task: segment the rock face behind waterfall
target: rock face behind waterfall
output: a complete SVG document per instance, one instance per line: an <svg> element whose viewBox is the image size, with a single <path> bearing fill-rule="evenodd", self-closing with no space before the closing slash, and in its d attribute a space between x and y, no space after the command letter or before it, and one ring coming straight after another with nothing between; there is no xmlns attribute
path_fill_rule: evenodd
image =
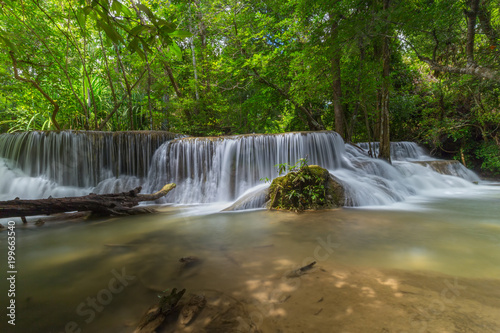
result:
<svg viewBox="0 0 500 333"><path fill-rule="evenodd" d="M345 192L341 183L325 169L313 164L312 166L305 166L296 171L291 171L287 175L276 178L272 181L267 198L267 207L270 208L298 211L337 208L345 205Z"/></svg>

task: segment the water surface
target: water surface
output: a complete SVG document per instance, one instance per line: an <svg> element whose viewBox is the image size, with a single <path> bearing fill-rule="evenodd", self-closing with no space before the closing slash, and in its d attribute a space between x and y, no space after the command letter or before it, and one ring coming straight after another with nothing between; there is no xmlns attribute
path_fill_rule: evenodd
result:
<svg viewBox="0 0 500 333"><path fill-rule="evenodd" d="M2 320L2 332L63 332L67 322L75 322L83 332L131 332L145 310L157 300L163 290L186 287L189 293L204 294L215 302L222 297L242 308L238 318L226 319L248 323L249 327L239 325L240 331L287 332L365 332L371 327L390 332L467 332L458 325L458 318L479 332L496 332L500 329L494 315L500 308L500 233L500 186L479 186L417 196L405 202L383 207L350 208L299 214L265 210L203 214L209 210L204 206L162 208L158 214L79 222L58 223L41 227L17 228L17 323L15 331ZM299 278L287 279L288 272L316 260L316 269ZM126 286L116 293L102 292L118 286L113 280L118 275L127 275ZM194 255L202 260L200 264L184 268L178 259ZM6 231L0 234L1 262L6 262ZM460 287L456 295L447 293L446 281ZM88 300L100 297L106 304L92 308ZM443 290L446 295L455 297L452 303L443 302ZM224 331L221 325L197 331ZM4 291L8 288L3 279L0 286ZM438 304L428 309L433 300Z"/></svg>

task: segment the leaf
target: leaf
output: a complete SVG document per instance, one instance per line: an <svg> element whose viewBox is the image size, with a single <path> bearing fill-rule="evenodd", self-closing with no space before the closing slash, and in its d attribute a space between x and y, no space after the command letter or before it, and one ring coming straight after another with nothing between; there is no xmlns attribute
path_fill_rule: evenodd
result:
<svg viewBox="0 0 500 333"><path fill-rule="evenodd" d="M109 11L109 4L108 0L95 0L91 3L93 3L93 6L98 5L104 8L108 11Z"/></svg>
<svg viewBox="0 0 500 333"><path fill-rule="evenodd" d="M188 38L193 36L193 34L188 31L180 30L176 30L170 33L169 32L169 36L173 37L184 38Z"/></svg>
<svg viewBox="0 0 500 333"><path fill-rule="evenodd" d="M152 51L148 44L148 42L147 42L142 39L141 38L141 43L145 51L149 52L147 53L152 53ZM149 43L152 43L150 40ZM154 35L152 38L154 39Z"/></svg>
<svg viewBox="0 0 500 333"><path fill-rule="evenodd" d="M158 25L165 29L168 33L174 32L176 30L177 26L174 24L163 19L159 18L158 19Z"/></svg>
<svg viewBox="0 0 500 333"><path fill-rule="evenodd" d="M4 3L4 4L10 7L14 7L12 5L12 1L8 0L1 1Z"/></svg>
<svg viewBox="0 0 500 333"><path fill-rule="evenodd" d="M132 53L135 51L137 51L139 44L139 38L135 37L136 38L133 38L131 42L127 46Z"/></svg>
<svg viewBox="0 0 500 333"><path fill-rule="evenodd" d="M123 5L118 1L117 0L113 0L112 4L111 9L117 13L115 14L118 14L122 13L122 9Z"/></svg>
<svg viewBox="0 0 500 333"><path fill-rule="evenodd" d="M126 16L130 17L133 16L133 15L130 9L126 6L121 3L117 0L113 0L112 7L111 7L113 11L114 11L118 14L122 13L123 14Z"/></svg>
<svg viewBox="0 0 500 333"><path fill-rule="evenodd" d="M86 13L85 15L84 11L78 10L75 14L79 25L80 25L81 28L83 28L85 27L86 19Z"/></svg>
<svg viewBox="0 0 500 333"><path fill-rule="evenodd" d="M182 58L182 52L179 46L174 42L169 46L169 47L172 52L177 60L183 59Z"/></svg>
<svg viewBox="0 0 500 333"><path fill-rule="evenodd" d="M122 13L127 17L132 17L133 15L132 11L126 6L122 5Z"/></svg>
<svg viewBox="0 0 500 333"><path fill-rule="evenodd" d="M139 44L140 38L136 37L129 43L128 48L132 54L135 52L144 60L145 59L145 55L143 50L139 47Z"/></svg>
<svg viewBox="0 0 500 333"><path fill-rule="evenodd" d="M169 45L173 43L173 41L169 34L164 31L160 28L159 32L159 36L161 39L163 45Z"/></svg>
<svg viewBox="0 0 500 333"><path fill-rule="evenodd" d="M8 47L12 52L16 53L18 52L16 47L8 38L1 36L0 37L0 41L2 41L4 45ZM2 35L5 35L5 32L1 30L0 31Z"/></svg>
<svg viewBox="0 0 500 333"><path fill-rule="evenodd" d="M108 37L114 42L116 43L120 42L124 42L123 38L119 35L113 27L107 24L101 20L97 20L97 22L98 26L102 28L105 32Z"/></svg>
<svg viewBox="0 0 500 333"><path fill-rule="evenodd" d="M148 7L143 4L138 4L137 7L148 16L148 17L156 26L157 20L156 16L151 12L151 11Z"/></svg>
<svg viewBox="0 0 500 333"><path fill-rule="evenodd" d="M82 9L85 15L89 15L89 13L93 11L93 8L89 6L87 6Z"/></svg>
<svg viewBox="0 0 500 333"><path fill-rule="evenodd" d="M138 25L129 31L130 34L134 36L138 36L141 32L147 29L147 26L142 25Z"/></svg>

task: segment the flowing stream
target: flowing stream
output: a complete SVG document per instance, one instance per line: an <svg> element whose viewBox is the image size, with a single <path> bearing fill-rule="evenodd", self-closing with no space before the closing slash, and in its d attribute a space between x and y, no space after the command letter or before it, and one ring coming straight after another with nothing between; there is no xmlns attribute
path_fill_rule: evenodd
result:
<svg viewBox="0 0 500 333"><path fill-rule="evenodd" d="M483 183L471 172L456 163L434 160L413 143L393 143L393 165L368 157L366 145L345 146L334 132L261 136L257 135L212 139L162 137L147 147L148 137L124 145L144 145L142 167L122 166L113 158L106 162L96 154L86 167L97 172L84 181L78 175L63 177L48 170L59 164L50 159L40 160L52 150L32 137L28 142L42 153L34 156L25 146L14 155L4 142L29 139L0 136L0 192L3 199L15 196L37 197L84 193L101 188L118 190L132 184L141 184L150 192L166 182L174 181L179 185L166 200L173 205L162 206L157 214L72 222L47 223L42 227L17 225L16 328L8 325L4 315L0 325L3 332L131 332L148 307L158 301L158 295L173 288L187 288L187 293L204 294L209 302L192 326L180 327L170 323L161 332L499 332L500 325L500 186ZM304 156L310 163L324 166L343 183L350 196L347 208L298 214L258 209L262 202L255 199L247 211L220 212L239 198L254 194L267 186L259 178L277 176L274 165L278 163L293 163ZM0 261L7 263L7 232L0 232ZM298 277L291 277L290 272L315 260L313 269ZM178 259L194 255L200 260L192 265L183 265ZM8 290L7 280L1 279L0 287L3 294ZM79 144L78 135L64 134ZM2 297L1 308L6 309L6 297ZM137 156L127 155L126 159L135 160Z"/></svg>

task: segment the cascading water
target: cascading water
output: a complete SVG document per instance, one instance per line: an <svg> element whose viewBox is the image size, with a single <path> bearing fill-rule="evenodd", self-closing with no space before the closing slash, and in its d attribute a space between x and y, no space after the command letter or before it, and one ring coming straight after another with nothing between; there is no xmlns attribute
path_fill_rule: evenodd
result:
<svg viewBox="0 0 500 333"><path fill-rule="evenodd" d="M434 160L424 149L413 142L401 141L403 142L391 142L391 159L396 160ZM374 156L378 156L379 150L379 142L362 142L356 144L368 153L369 153L371 147L373 157Z"/></svg>
<svg viewBox="0 0 500 333"><path fill-rule="evenodd" d="M471 171L460 165L464 172L460 175L467 179L439 174L431 168L413 162L417 161L434 160L419 146L410 142L392 143L393 164L369 157L367 143L357 147L345 144L336 132L302 132L273 135L253 135L218 138L188 138L171 141L160 147L153 158L152 167L149 175L147 188L151 191L159 189L163 183L175 182L183 190L170 192L165 200L178 203L199 203L225 201L232 201L241 196L235 209L261 208L264 202L261 179L266 177L270 179L278 176L275 165L282 163L294 164L299 158L306 158L309 164L317 164L327 169L343 183L346 189L348 206L383 205L403 200L407 197L429 189L472 186L471 181L479 180Z"/></svg>
<svg viewBox="0 0 500 333"><path fill-rule="evenodd" d="M278 176L275 165L283 163L294 164L303 157L309 165L316 164L327 169L342 182L346 190L348 206L383 205L399 201L426 190L473 186L471 182L479 180L471 171L455 162L448 173L459 177L437 173L426 161L435 160L416 144L408 142L391 143L393 164L370 157L368 153L368 144L346 145L336 132L305 132L265 135L249 135L209 138L180 138L174 134L162 132L126 132L122 133L76 132L43 133L39 132L0 135L0 196L9 200L17 196L24 198L38 198L51 196L81 195L91 191L99 193L123 191L142 184L145 192L154 192L167 183L174 182L178 187L164 198L164 202L186 204L197 203L230 202L243 197L237 206L241 209L262 207L264 200L264 178L272 179ZM377 149L377 144L372 144L372 149Z"/></svg>
<svg viewBox="0 0 500 333"><path fill-rule="evenodd" d="M294 164L301 158L306 158L309 164L317 164L332 170L341 167L344 154L344 143L340 136L333 132L302 132L294 133L267 135L248 135L219 138L189 138L179 139L165 144L159 148L154 157L146 188L152 191L158 190L163 184L173 182L183 190L170 192L165 199L170 202L189 203L201 203L234 200L249 189L263 183L262 178L274 179L278 175L275 165L283 163Z"/></svg>
<svg viewBox="0 0 500 333"><path fill-rule="evenodd" d="M31 132L0 135L0 196L7 198L40 198L50 196L67 196L88 194L89 188L98 193L128 190L132 185L137 186L143 183L149 169L149 164L154 153L159 146L165 142L181 136L166 132L85 132L63 131L61 132Z"/></svg>
<svg viewBox="0 0 500 333"><path fill-rule="evenodd" d="M461 165L456 167L462 171L459 178L450 174L440 174L433 169L422 164L423 160L432 163L436 160L425 153L423 149L414 143L408 142L396 142L391 144L391 152L392 164L369 156L367 143L360 144L356 147L352 145L346 145L346 155L349 166L338 170L330 171L342 181L346 189L347 206L385 205L404 200L409 196L430 190L473 186L472 181L480 181L476 174Z"/></svg>

